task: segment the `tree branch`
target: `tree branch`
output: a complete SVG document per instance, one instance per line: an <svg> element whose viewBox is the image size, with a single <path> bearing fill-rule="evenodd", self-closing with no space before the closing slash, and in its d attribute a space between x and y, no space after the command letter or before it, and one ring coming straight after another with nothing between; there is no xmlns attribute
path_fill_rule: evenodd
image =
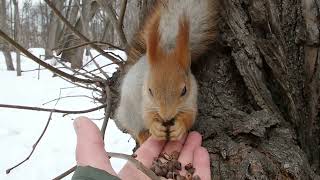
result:
<svg viewBox="0 0 320 180"><path fill-rule="evenodd" d="M46 131L52 118L52 115L54 111L51 111L51 112L48 119L44 129L43 130L41 134L38 139L32 147L32 150L28 156L22 161L16 165L6 170L6 174L9 174L11 171L12 170L16 168L28 160L29 160L29 159L32 155L36 148L38 144L42 138Z"/></svg>
<svg viewBox="0 0 320 180"><path fill-rule="evenodd" d="M125 46L127 46L127 40L125 36L125 34L122 27L119 25L119 21L117 19L115 12L110 3L110 2L103 0L97 0L97 1L103 8L108 15L108 16L116 31L120 39L122 44Z"/></svg>
<svg viewBox="0 0 320 180"><path fill-rule="evenodd" d="M57 54L61 54L62 51L66 51L70 50L84 46L92 44L103 45L108 45L110 47L120 50L124 51L125 50L121 48L111 44L112 43L108 43L99 41L93 41L91 42L85 42L72 47L64 48L61 49L57 48L51 49L54 50L58 50Z"/></svg>
<svg viewBox="0 0 320 180"><path fill-rule="evenodd" d="M77 166L73 166L73 167L66 171L60 175L52 179L55 180L60 180L67 176L73 172L74 172Z"/></svg>
<svg viewBox="0 0 320 180"><path fill-rule="evenodd" d="M127 0L122 0L121 8L120 12L119 21L119 25L121 29L123 27L123 23L126 10L127 4Z"/></svg>
<svg viewBox="0 0 320 180"><path fill-rule="evenodd" d="M109 156L110 157L118 158L122 159L127 160L134 164L136 167L138 169L150 178L150 179L155 180L160 180L160 178L151 170L147 168L139 161L132 157L132 155L128 155L120 153L107 152L107 153Z"/></svg>
<svg viewBox="0 0 320 180"><path fill-rule="evenodd" d="M73 82L77 82L81 83L92 84L97 82L90 79L82 79L64 72L58 69L43 61L35 56L12 39L6 34L1 30L0 31L0 37L1 37L8 42L13 46L24 54L29 58L37 63L42 66L46 68L54 73L59 75L65 78L69 79Z"/></svg>
<svg viewBox="0 0 320 180"><path fill-rule="evenodd" d="M104 139L105 138L105 134L109 118L110 118L111 108L112 96L111 98L110 88L107 84L105 88L106 96L106 103L107 105L105 109L105 116L101 129L102 138Z"/></svg>
<svg viewBox="0 0 320 180"><path fill-rule="evenodd" d="M27 106L16 105L0 104L0 108L5 108L20 109L29 110L40 111L44 111L57 113L74 114L79 114L91 112L104 108L108 104L104 104L97 107L85 110L73 111L64 110L54 109L43 108Z"/></svg>
<svg viewBox="0 0 320 180"><path fill-rule="evenodd" d="M44 0L47 4L52 10L63 22L67 27L81 39L86 42L92 42L89 39L79 32L76 28L72 26L68 20L64 17L50 0ZM114 57L110 55L95 44L89 44L89 45L100 53L104 56L120 66L124 65L123 64L123 62L121 60L117 59Z"/></svg>
<svg viewBox="0 0 320 180"><path fill-rule="evenodd" d="M128 155L120 153L107 152L108 156L111 157L123 159L129 161L135 165L137 169L138 169L150 178L150 179L155 180L160 180L160 179L154 172L147 168L139 161L134 158L130 155ZM59 180L67 176L73 172L76 168L78 166L74 166L68 170L60 175L52 179L55 180Z"/></svg>

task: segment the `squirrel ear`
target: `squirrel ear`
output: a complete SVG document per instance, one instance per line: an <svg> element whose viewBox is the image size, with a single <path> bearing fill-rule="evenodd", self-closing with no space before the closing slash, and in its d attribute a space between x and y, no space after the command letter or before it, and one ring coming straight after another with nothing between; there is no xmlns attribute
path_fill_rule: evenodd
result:
<svg viewBox="0 0 320 180"><path fill-rule="evenodd" d="M148 21L150 22L149 24L146 28L146 38L145 36L146 41L147 53L147 58L150 64L154 64L159 58L157 58L160 52L161 52L160 45L159 22L160 24L160 15L157 14Z"/></svg>
<svg viewBox="0 0 320 180"><path fill-rule="evenodd" d="M182 17L179 22L179 28L176 40L175 54L179 64L183 69L188 70L191 64L191 57L189 47L189 22L186 17L187 16L182 16Z"/></svg>

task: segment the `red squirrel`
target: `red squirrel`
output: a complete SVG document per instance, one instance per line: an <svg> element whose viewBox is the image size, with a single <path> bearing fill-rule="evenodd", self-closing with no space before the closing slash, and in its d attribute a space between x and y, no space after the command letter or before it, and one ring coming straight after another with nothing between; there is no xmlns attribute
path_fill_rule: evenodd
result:
<svg viewBox="0 0 320 180"><path fill-rule="evenodd" d="M128 52L128 62L135 62L125 75L121 87L121 91L120 102L116 112L116 124L130 133L141 145L150 135L160 140L178 140L191 128L194 123L197 112L197 83L195 78L190 69L191 61L196 61L200 55L204 53L215 39L217 33L218 9L218 4L217 0L158 0L148 16L142 28L133 40L130 48Z"/></svg>

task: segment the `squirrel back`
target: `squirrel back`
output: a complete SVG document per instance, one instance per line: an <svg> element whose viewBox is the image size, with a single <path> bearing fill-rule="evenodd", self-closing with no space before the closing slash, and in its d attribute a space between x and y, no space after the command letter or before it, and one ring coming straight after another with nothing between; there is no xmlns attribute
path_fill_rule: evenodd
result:
<svg viewBox="0 0 320 180"><path fill-rule="evenodd" d="M143 26L136 34L130 43L127 50L128 58L128 63L135 64L142 56L146 54L146 35L149 30L150 26L156 18L156 16L160 16L159 33L161 36L161 46L169 50L175 47L175 38L177 35L179 27L177 22L184 15L189 22L190 31L189 38L190 39L189 44L192 61L194 61L207 50L209 45L214 42L218 30L217 25L219 18L219 4L217 0L157 0L153 8L150 9L149 15L146 19Z"/></svg>
<svg viewBox="0 0 320 180"><path fill-rule="evenodd" d="M190 69L191 64L191 60L195 60L206 51L210 43L214 42L216 34L218 14L217 5L215 0L158 0L153 10L147 19L143 27L134 40L131 47L128 52L128 61L133 64L125 76L121 86L121 92L120 103L116 113L116 122L119 127L128 131L141 144L150 134L159 139L176 140L182 137L193 125L197 112L197 83Z"/></svg>

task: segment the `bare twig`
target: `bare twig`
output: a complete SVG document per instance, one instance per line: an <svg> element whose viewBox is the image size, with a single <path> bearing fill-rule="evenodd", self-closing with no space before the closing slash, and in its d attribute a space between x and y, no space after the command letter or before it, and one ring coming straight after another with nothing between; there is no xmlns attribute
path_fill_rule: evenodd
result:
<svg viewBox="0 0 320 180"><path fill-rule="evenodd" d="M123 27L123 23L126 10L127 4L127 0L122 0L121 8L120 12L119 21L119 25L121 29Z"/></svg>
<svg viewBox="0 0 320 180"><path fill-rule="evenodd" d="M4 108L21 109L27 110L42 111L53 112L57 113L74 114L79 114L91 112L104 108L108 104L104 104L97 107L85 110L73 111L66 110L52 109L43 108L27 106L16 105L0 104L0 108Z"/></svg>
<svg viewBox="0 0 320 180"><path fill-rule="evenodd" d="M78 84L67 79L63 79L70 83L75 85L76 86L86 89L87 89L99 92L100 93L102 93L102 91L96 88L92 87L85 86L80 84Z"/></svg>
<svg viewBox="0 0 320 180"><path fill-rule="evenodd" d="M99 65L94 59L92 53L89 51L90 56L94 64L96 65L97 69L99 69L99 70L104 76L104 77L108 79L109 77L106 72L103 71Z"/></svg>
<svg viewBox="0 0 320 180"><path fill-rule="evenodd" d="M23 70L20 72L30 72L42 70L47 70L47 68L35 68L37 69ZM64 67L55 67L58 69L67 69Z"/></svg>
<svg viewBox="0 0 320 180"><path fill-rule="evenodd" d="M110 47L120 50L124 51L125 50L121 48L111 44L111 43L104 42L98 41L94 41L90 42L87 42L79 44L75 46L61 49L59 48L55 48L51 50L56 50L60 51L56 54L60 54L63 51L67 51L77 48L91 44L102 45L108 45Z"/></svg>
<svg viewBox="0 0 320 180"><path fill-rule="evenodd" d="M50 0L44 0L47 4L52 10L63 22L67 27L81 39L86 42L92 42L89 39L82 34L73 26L71 24L59 11L55 6ZM123 65L121 60L117 59L110 55L95 44L93 43L94 44L89 44L91 47L95 49L104 56L120 66L122 66Z"/></svg>
<svg viewBox="0 0 320 180"><path fill-rule="evenodd" d="M107 152L108 156L111 157L123 159L129 161L134 164L137 168L138 169L150 178L150 179L155 180L160 180L159 178L154 172L147 168L140 162L134 158L130 155L128 155L120 153ZM65 172L53 179L54 180L59 180L65 177L70 174L74 171L75 171L76 167L76 165Z"/></svg>
<svg viewBox="0 0 320 180"><path fill-rule="evenodd" d="M130 155L128 155L120 153L107 152L107 153L109 156L110 157L118 158L122 159L127 160L134 164L136 167L138 169L150 178L150 179L155 180L160 180L160 178L151 170L147 168L139 161L134 158Z"/></svg>
<svg viewBox="0 0 320 180"><path fill-rule="evenodd" d="M106 101L107 106L105 108L105 116L101 129L102 138L104 139L105 138L105 134L109 118L110 118L111 106L112 99L111 97L110 88L107 84L105 88L106 95L106 99L107 103Z"/></svg>
<svg viewBox="0 0 320 180"><path fill-rule="evenodd" d="M88 72L92 73L98 70L103 69L103 68L114 64L115 63L111 63L104 65L99 67L99 68L94 69Z"/></svg>
<svg viewBox="0 0 320 180"><path fill-rule="evenodd" d="M6 174L9 174L11 171L12 170L16 168L28 160L29 160L29 159L32 155L36 148L38 144L42 138L46 131L52 118L53 111L51 111L48 119L44 129L43 130L41 134L38 139L32 147L32 150L28 156L22 161L16 165L6 170Z"/></svg>
<svg viewBox="0 0 320 180"><path fill-rule="evenodd" d="M81 69L82 69L94 60L102 54L99 54L97 55L90 60L81 67L80 69L76 70L75 71L74 75L77 75ZM90 73L94 71L88 71ZM114 54L112 53L111 53L112 55ZM110 63L113 64L115 63Z"/></svg>
<svg viewBox="0 0 320 180"><path fill-rule="evenodd" d="M6 34L1 30L0 31L0 36L24 54L29 58L37 63L42 66L48 69L56 74L60 75L62 77L69 79L74 82L86 83L89 84L95 83L97 82L90 79L82 79L69 74L54 67L38 58L24 48L19 44L12 39Z"/></svg>
<svg viewBox="0 0 320 180"><path fill-rule="evenodd" d="M107 52L110 54L115 57L120 58L122 57L112 52Z"/></svg>
<svg viewBox="0 0 320 180"><path fill-rule="evenodd" d="M73 166L73 167L66 171L60 175L52 179L55 180L60 180L65 177L67 176L73 172L74 172L77 166Z"/></svg>
<svg viewBox="0 0 320 180"><path fill-rule="evenodd" d="M75 70L68 66L66 64L59 60L56 61L59 63L65 68L73 72L74 74L73 73L74 77L76 75L80 75L87 78L92 79L101 79L99 80L100 82L103 81L101 77L97 76L94 74L84 69ZM87 74L79 72L81 71L79 70L82 70L91 75L92 76L88 76ZM60 59L62 58L56 57L54 58L59 59Z"/></svg>
<svg viewBox="0 0 320 180"><path fill-rule="evenodd" d="M62 99L69 98L78 97L76 98L83 97L91 99L94 99L92 97L84 95L73 95L69 96L65 96L57 98L54 99L44 103L41 105L46 105L46 104Z"/></svg>
<svg viewBox="0 0 320 180"><path fill-rule="evenodd" d="M124 32L122 27L119 25L119 21L117 19L116 14L110 3L110 2L103 0L97 0L98 3L102 6L106 13L107 13L108 17L113 25L113 26L119 37L121 41L122 45L127 46L127 40Z"/></svg>

